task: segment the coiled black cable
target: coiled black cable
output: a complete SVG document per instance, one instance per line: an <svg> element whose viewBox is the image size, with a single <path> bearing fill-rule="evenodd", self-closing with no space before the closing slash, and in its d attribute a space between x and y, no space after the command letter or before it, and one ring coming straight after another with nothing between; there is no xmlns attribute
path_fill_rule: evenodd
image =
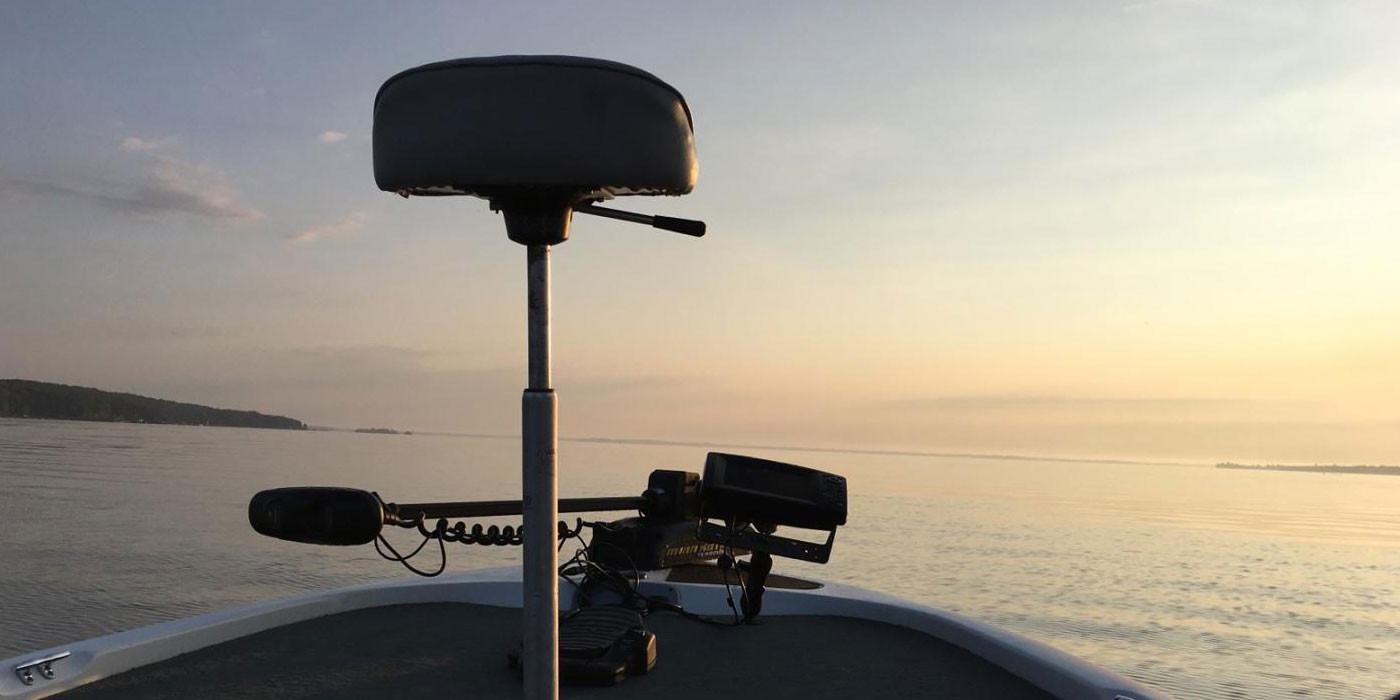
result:
<svg viewBox="0 0 1400 700"><path fill-rule="evenodd" d="M397 518L391 522L406 529L417 529L423 539L413 551L405 555L399 553L380 533L375 540L376 551L385 559L401 563L412 572L420 576L433 577L445 572L446 558L446 542L459 543L465 545L498 546L518 546L523 544L524 526L502 526L492 525L484 527L478 523L470 526L460 521L451 525L446 518L439 518L431 530L424 526L427 517L421 513L410 519ZM436 539L439 545L440 563L435 571L419 570L408 561L423 551L428 542ZM557 521L557 536L561 542L560 548L566 539L577 537L586 525L580 517L572 528L564 521Z"/></svg>
<svg viewBox="0 0 1400 700"><path fill-rule="evenodd" d="M558 575L573 585L585 603L590 603L589 589L600 589L612 592L645 615L658 610L675 613L687 619L708 624L728 627L742 625L732 594L728 595L729 606L735 612L735 622L729 623L696 614L664 599L644 596L640 591L641 573L628 552L612 544L630 564L630 571L626 572L592 561L589 555L590 543L582 535L585 528L609 528L611 524L603 522L586 522L576 517L573 528L563 521L557 521L558 551L571 539L577 539L580 547L573 556L559 567ZM385 559L403 564L410 571L423 577L434 577L444 573L446 565L446 543L451 542L467 545L498 546L517 546L523 544L524 526L485 526L460 522L451 525L446 518L439 518L431 529L425 526L426 516L420 513L411 518L395 517L390 523L406 529L416 529L423 539L410 553L402 554L380 534L375 539L375 550ZM409 561L423 551L429 542L438 541L440 558L438 567L433 571L420 570ZM727 593L730 585L728 567L724 567ZM732 549L726 547L726 555L733 567ZM744 584L741 573L738 577L742 591Z"/></svg>

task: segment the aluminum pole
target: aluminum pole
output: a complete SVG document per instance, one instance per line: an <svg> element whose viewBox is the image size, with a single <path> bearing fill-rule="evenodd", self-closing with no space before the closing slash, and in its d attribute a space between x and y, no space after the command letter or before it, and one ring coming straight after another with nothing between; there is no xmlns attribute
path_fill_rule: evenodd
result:
<svg viewBox="0 0 1400 700"><path fill-rule="evenodd" d="M528 271L528 384L522 398L522 430L523 560L523 635L524 697L528 700L558 700L558 589L556 543L557 501L557 401L551 385L550 354L550 310L549 245L528 245L527 249Z"/></svg>

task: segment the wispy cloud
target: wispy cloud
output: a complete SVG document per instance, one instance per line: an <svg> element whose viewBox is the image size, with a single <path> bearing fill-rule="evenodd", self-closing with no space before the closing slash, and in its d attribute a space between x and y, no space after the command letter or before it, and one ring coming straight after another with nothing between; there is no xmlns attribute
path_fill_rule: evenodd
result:
<svg viewBox="0 0 1400 700"><path fill-rule="evenodd" d="M309 244L320 240L344 236L361 228L368 220L368 213L361 211L355 211L333 222L307 228L290 235L286 238L297 244Z"/></svg>
<svg viewBox="0 0 1400 700"><path fill-rule="evenodd" d="M1121 9L1126 12L1135 12L1159 9L1163 8L1187 6L1188 7L1206 7L1212 4L1209 0L1143 0L1138 2L1134 2L1123 5Z"/></svg>
<svg viewBox="0 0 1400 700"><path fill-rule="evenodd" d="M121 140L119 147L122 151L129 152L149 152L165 150L175 145L178 141L173 137L166 137L155 139L146 139L134 136L130 136Z"/></svg>
<svg viewBox="0 0 1400 700"><path fill-rule="evenodd" d="M1160 406L1172 408L1195 408L1203 406L1234 405L1256 403L1248 399L1231 399L1187 397L1181 398L1111 397L1087 397L1040 395L968 395L964 396L946 396L898 400L882 402L887 405L900 408L957 409L980 408L1032 408L1085 407L1115 409L1138 406Z"/></svg>
<svg viewBox="0 0 1400 700"><path fill-rule="evenodd" d="M910 410L1028 409L1043 410L1070 409L1096 409L1109 411L1138 410L1194 410L1210 408L1256 408L1287 405L1313 405L1318 402L1275 399L1196 397L1091 397L1040 395L966 395L903 399L875 402L886 407Z"/></svg>
<svg viewBox="0 0 1400 700"><path fill-rule="evenodd" d="M1107 425L1135 421L1239 420L1244 417L1268 420L1317 420L1329 410L1328 402L1317 400L1266 398L1165 397L1087 397L1031 395L973 395L934 397L867 402L862 407L881 415L897 414L903 418L918 420L948 420L975 423L1029 424L1072 421Z"/></svg>
<svg viewBox="0 0 1400 700"><path fill-rule="evenodd" d="M1239 20L1272 25L1301 27L1308 26L1313 13L1306 9L1308 4L1268 2L1224 2L1220 0L1139 0L1121 5L1123 13L1153 13L1163 11L1205 11Z"/></svg>
<svg viewBox="0 0 1400 700"><path fill-rule="evenodd" d="M244 219L262 219L262 213L242 200L238 192L228 185L223 174L210 166L190 163L164 156L156 156L155 160L154 185L141 188L141 192L148 203L156 207L174 211L183 211L215 218Z"/></svg>
<svg viewBox="0 0 1400 700"><path fill-rule="evenodd" d="M317 138L318 142L325 144L337 143L348 138L348 134L343 132L331 130L327 130L320 133Z"/></svg>
<svg viewBox="0 0 1400 700"><path fill-rule="evenodd" d="M215 167L186 161L165 153L178 143L175 138L148 139L132 136L119 141L119 149L135 159L128 180L116 181L93 178L72 178L68 182L25 177L0 177L0 192L66 198L93 204L123 213L153 216L179 214L226 220L254 220L264 217L261 211L244 201L240 193L228 184L226 176Z"/></svg>

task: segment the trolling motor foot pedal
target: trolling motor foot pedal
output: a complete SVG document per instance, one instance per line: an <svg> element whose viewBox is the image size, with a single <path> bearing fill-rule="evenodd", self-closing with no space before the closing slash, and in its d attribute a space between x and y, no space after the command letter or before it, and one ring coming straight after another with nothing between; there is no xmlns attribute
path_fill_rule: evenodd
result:
<svg viewBox="0 0 1400 700"><path fill-rule="evenodd" d="M631 675L647 674L656 664L656 636L645 630L641 616L637 611L619 606L600 606L581 609L563 619L559 627L559 672L561 683L575 685L616 685ZM522 649L518 647L509 653L510 666L523 674Z"/></svg>

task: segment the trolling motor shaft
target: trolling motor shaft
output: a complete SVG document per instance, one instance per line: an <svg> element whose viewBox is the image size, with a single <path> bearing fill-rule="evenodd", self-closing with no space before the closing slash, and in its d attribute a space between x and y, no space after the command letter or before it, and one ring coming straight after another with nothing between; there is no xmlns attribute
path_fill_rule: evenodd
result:
<svg viewBox="0 0 1400 700"><path fill-rule="evenodd" d="M508 500L426 503L384 503L373 493L357 489L337 487L285 487L258 492L249 501L249 522L257 533L270 537L307 544L352 546L372 543L386 525L397 525L441 518L475 518L520 515L524 512L523 500ZM614 511L651 510L657 501L653 498L637 496L558 499L559 513L580 513Z"/></svg>
<svg viewBox="0 0 1400 700"><path fill-rule="evenodd" d="M844 477L799 466L732 454L710 453L706 459L704 480L694 472L654 469L641 496L558 499L557 508L560 513L639 511L642 517L602 524L614 535L634 530L633 526L656 527L692 536L691 542L708 542L734 548L823 563L827 560L836 528L846 522L846 486ZM341 487L284 487L257 492L249 502L249 522L259 534L290 541L326 545L353 545L374 542L385 524L426 530L424 522L449 519L519 515L525 512L524 500L503 500L388 504L373 492ZM828 535L825 545L775 536L778 525L826 531Z"/></svg>

